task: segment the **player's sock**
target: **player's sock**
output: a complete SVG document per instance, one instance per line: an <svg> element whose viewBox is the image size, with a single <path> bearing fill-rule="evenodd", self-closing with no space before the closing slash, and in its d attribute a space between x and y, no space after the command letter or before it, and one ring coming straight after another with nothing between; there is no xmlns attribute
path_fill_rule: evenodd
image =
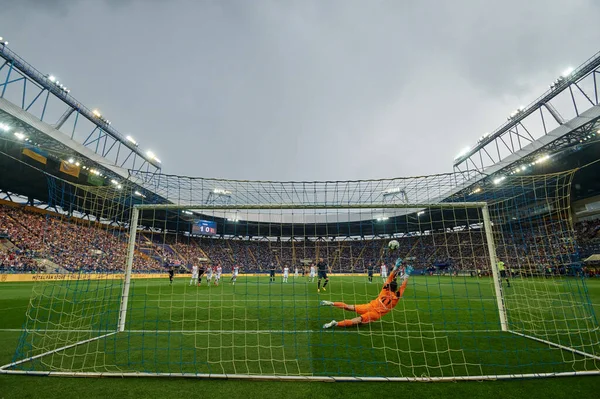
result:
<svg viewBox="0 0 600 399"><path fill-rule="evenodd" d="M318 280L318 289L320 289L321 285L321 280Z"/></svg>
<svg viewBox="0 0 600 399"><path fill-rule="evenodd" d="M325 280L325 282L323 286L324 289L327 285L329 281L330 280Z"/></svg>
<svg viewBox="0 0 600 399"><path fill-rule="evenodd" d="M357 325L351 320L342 320L344 321L336 322L336 326L341 327L349 327L355 325Z"/></svg>
<svg viewBox="0 0 600 399"><path fill-rule="evenodd" d="M332 320L332 321L323 325L323 328L326 329L337 326L339 323L334 320Z"/></svg>

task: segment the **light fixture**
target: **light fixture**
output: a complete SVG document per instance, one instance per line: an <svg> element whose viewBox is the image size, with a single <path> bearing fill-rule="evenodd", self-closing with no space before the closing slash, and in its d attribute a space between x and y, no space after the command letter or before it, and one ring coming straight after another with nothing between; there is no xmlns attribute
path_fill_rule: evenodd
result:
<svg viewBox="0 0 600 399"><path fill-rule="evenodd" d="M465 147L456 155L454 159L457 159L462 157L468 153L471 149L470 147Z"/></svg>
<svg viewBox="0 0 600 399"><path fill-rule="evenodd" d="M495 178L493 181L494 184L497 185L499 184L506 179L506 176L502 176Z"/></svg>
<svg viewBox="0 0 600 399"><path fill-rule="evenodd" d="M73 158L69 158L68 161L68 163L73 164L75 162Z"/></svg>
<svg viewBox="0 0 600 399"><path fill-rule="evenodd" d="M545 154L536 159L537 160L533 163L537 164L545 162L550 159L550 156L547 154Z"/></svg>
<svg viewBox="0 0 600 399"><path fill-rule="evenodd" d="M128 135L126 136L126 140L130 142L136 146L139 144L137 142L132 136Z"/></svg>
<svg viewBox="0 0 600 399"><path fill-rule="evenodd" d="M421 216L422 215L426 212L424 211L419 211L418 213L417 211L417 216Z"/></svg>
<svg viewBox="0 0 600 399"><path fill-rule="evenodd" d="M56 77L52 75L49 75L48 78L49 81L50 79L50 82L55 83L56 81Z"/></svg>
<svg viewBox="0 0 600 399"><path fill-rule="evenodd" d="M79 167L80 166L80 162L75 162L75 165Z"/></svg>
<svg viewBox="0 0 600 399"><path fill-rule="evenodd" d="M571 75L574 70L572 67L568 67L561 75L561 77L566 78Z"/></svg>
<svg viewBox="0 0 600 399"><path fill-rule="evenodd" d="M99 110L95 109L92 112L93 115L99 118L102 116Z"/></svg>
<svg viewBox="0 0 600 399"><path fill-rule="evenodd" d="M17 139L22 140L24 140L26 137L23 133L19 132L15 132L14 135L15 135Z"/></svg>

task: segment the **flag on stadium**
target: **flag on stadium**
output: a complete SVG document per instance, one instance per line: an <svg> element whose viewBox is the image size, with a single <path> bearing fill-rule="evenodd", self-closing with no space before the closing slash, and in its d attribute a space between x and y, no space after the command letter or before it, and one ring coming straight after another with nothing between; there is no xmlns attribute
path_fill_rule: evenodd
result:
<svg viewBox="0 0 600 399"><path fill-rule="evenodd" d="M30 146L22 150L22 154L43 164L47 164L47 153L36 147Z"/></svg>
<svg viewBox="0 0 600 399"><path fill-rule="evenodd" d="M72 176L78 178L80 173L80 167L73 164L68 163L67 161L61 160L60 171L64 173Z"/></svg>

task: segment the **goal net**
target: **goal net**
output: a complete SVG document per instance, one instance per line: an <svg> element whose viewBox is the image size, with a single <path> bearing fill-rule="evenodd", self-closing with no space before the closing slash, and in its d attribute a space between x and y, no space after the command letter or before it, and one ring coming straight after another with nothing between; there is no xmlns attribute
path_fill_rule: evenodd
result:
<svg viewBox="0 0 600 399"><path fill-rule="evenodd" d="M42 215L19 213L25 225L38 226L31 234L39 242L38 251L54 269L37 275L21 336L13 362L2 367L1 372L68 375L158 375L213 377L364 380L456 380L600 373L600 341L598 323L588 296L569 211L569 190L573 172L537 176L466 180L459 174L362 181L314 182L235 181L183 177L137 172L126 181L109 183L102 186L75 185L50 177L52 211ZM380 293L402 297L394 304L376 305ZM388 277L400 264L394 285ZM391 239L399 242L398 250L389 249Z"/></svg>

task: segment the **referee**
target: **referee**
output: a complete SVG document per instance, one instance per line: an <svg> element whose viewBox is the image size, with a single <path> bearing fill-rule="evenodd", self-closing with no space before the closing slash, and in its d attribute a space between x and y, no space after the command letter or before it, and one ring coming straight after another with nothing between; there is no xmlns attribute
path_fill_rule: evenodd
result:
<svg viewBox="0 0 600 399"><path fill-rule="evenodd" d="M510 288L510 283L509 278L506 272L505 264L503 261L499 260L497 263L497 267L500 273L500 275L501 279L505 279L507 283L507 288Z"/></svg>

